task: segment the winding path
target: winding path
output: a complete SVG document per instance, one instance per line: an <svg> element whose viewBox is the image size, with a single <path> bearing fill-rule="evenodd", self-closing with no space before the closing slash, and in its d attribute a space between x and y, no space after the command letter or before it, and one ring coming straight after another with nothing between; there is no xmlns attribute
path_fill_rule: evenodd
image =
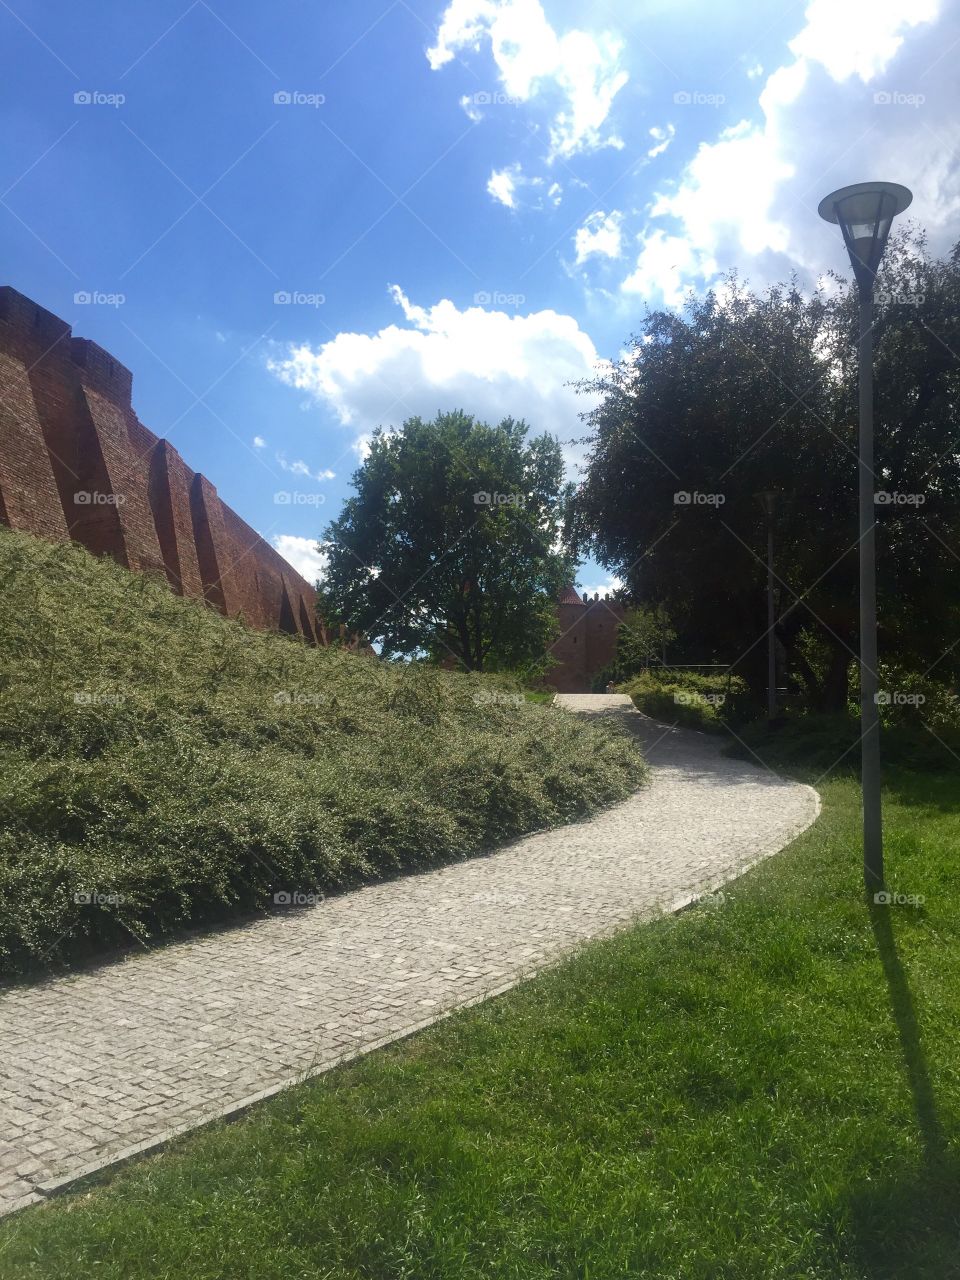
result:
<svg viewBox="0 0 960 1280"><path fill-rule="evenodd" d="M782 847L813 822L820 808L816 792L755 766L720 756L721 740L657 724L637 713L623 695L561 695L560 704L583 715L616 717L639 733L653 769L651 785L587 821L523 838L495 854L367 888L222 932L204 935L76 974L0 993L0 1214L50 1195L83 1174L143 1150L217 1116L229 1115L301 1078L412 1032L453 1010L503 991L589 938L614 931L639 917L678 907L711 890Z"/></svg>

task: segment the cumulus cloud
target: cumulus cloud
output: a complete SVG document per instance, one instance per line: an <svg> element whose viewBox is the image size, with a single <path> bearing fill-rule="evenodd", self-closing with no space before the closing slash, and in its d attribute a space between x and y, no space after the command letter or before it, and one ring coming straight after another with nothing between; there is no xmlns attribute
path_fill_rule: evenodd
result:
<svg viewBox="0 0 960 1280"><path fill-rule="evenodd" d="M273 546L284 559L299 573L312 584L324 577L327 565L327 556L319 551L316 538L311 538L288 534L277 534L271 539Z"/></svg>
<svg viewBox="0 0 960 1280"><path fill-rule="evenodd" d="M465 95L460 98L460 105L470 120L477 124L483 117L483 113L477 101L477 95Z"/></svg>
<svg viewBox="0 0 960 1280"><path fill-rule="evenodd" d="M649 135L654 141L654 145L649 148L646 156L651 159L655 158L667 150L674 138L676 130L673 124L668 123L665 127L654 126L649 129Z"/></svg>
<svg viewBox="0 0 960 1280"><path fill-rule="evenodd" d="M805 13L806 25L790 43L791 51L800 59L820 63L835 81L843 81L856 74L864 84L873 79L889 65L903 45L905 33L915 26L932 21L939 12L939 0L915 0L908 6L897 0L811 0Z"/></svg>
<svg viewBox="0 0 960 1280"><path fill-rule="evenodd" d="M629 78L621 63L624 43L609 31L593 35L574 28L560 35L549 23L539 0L451 0L441 19L435 45L426 51L431 68L438 71L464 49L476 51L488 40L503 89L510 99L521 104L541 96L561 99L550 125L550 160L608 146L623 147L617 134L603 131L614 100Z"/></svg>
<svg viewBox="0 0 960 1280"><path fill-rule="evenodd" d="M546 199L554 208L560 204L562 197L562 188L559 183L553 181L544 193L546 185L544 178L525 174L520 163L514 163L500 170L493 170L487 184L487 192L494 200L512 210L519 208L521 204L538 209L543 208ZM523 198L524 191L530 198Z"/></svg>
<svg viewBox="0 0 960 1280"><path fill-rule="evenodd" d="M687 290L694 283L702 283L712 278L718 270L717 261L709 255L698 250L689 238L669 234L659 227L645 233L640 237L641 249L635 270L623 281L621 287L624 292L649 297L659 295L667 306L675 307L680 305Z"/></svg>
<svg viewBox="0 0 960 1280"><path fill-rule="evenodd" d="M601 599L605 596L623 588L624 584L620 578L614 575L610 575L603 582L577 587L581 594L585 593L590 596L599 595Z"/></svg>
<svg viewBox="0 0 960 1280"><path fill-rule="evenodd" d="M292 462L288 461L285 455L278 452L275 456L277 462L282 469L290 473L321 482L335 478L335 472L328 469L313 471L305 461L298 459Z"/></svg>
<svg viewBox="0 0 960 1280"><path fill-rule="evenodd" d="M591 257L620 258L622 250L622 239L621 234L622 214L615 210L609 214L599 211L590 214L575 234L576 260L577 265L581 265Z"/></svg>
<svg viewBox="0 0 960 1280"><path fill-rule="evenodd" d="M253 446L258 449L266 448L266 442L264 438L256 434L253 439Z"/></svg>
<svg viewBox="0 0 960 1280"><path fill-rule="evenodd" d="M515 164L499 171L493 170L487 184L487 192L494 199L508 208L516 208L516 191L518 180L521 176L520 164Z"/></svg>
<svg viewBox="0 0 960 1280"><path fill-rule="evenodd" d="M955 237L960 205L960 172L952 158L960 137L956 123L960 108L960 84L945 50L960 39L960 15L941 10L941 0L920 0L909 8L893 0L808 0L801 29L789 43L792 58L763 79L758 72L758 116L722 130L715 141L702 143L674 183L661 186L651 202L635 268L622 283L625 292L660 292L667 305L676 305L688 286L710 284L721 268L738 267L758 284L798 271L810 283L831 265L845 270L846 257L838 239L817 216L817 201L832 188L870 176L905 182L916 194L912 214L930 230L933 249L942 252Z"/></svg>
<svg viewBox="0 0 960 1280"><path fill-rule="evenodd" d="M459 408L493 423L507 416L526 419L534 431L548 431L566 440L584 431L577 415L590 406L568 383L593 376L601 362L592 341L573 317L550 310L521 314L474 306L462 310L447 299L426 307L414 305L398 286L392 285L389 292L403 315L403 324L392 324L372 334L343 332L317 347L304 344L292 346L283 359L271 361L269 367L283 382L313 396L356 433L354 447L361 459L373 428L397 424L408 416L433 417L438 411Z"/></svg>

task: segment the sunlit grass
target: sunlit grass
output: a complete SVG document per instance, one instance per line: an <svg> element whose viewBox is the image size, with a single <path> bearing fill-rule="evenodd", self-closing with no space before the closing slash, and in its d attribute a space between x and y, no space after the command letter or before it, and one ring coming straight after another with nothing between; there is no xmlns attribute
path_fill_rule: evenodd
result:
<svg viewBox="0 0 960 1280"><path fill-rule="evenodd" d="M955 780L903 773L891 776L885 801L890 885L926 899L921 907L868 908L861 889L857 787L843 778L823 786L824 816L789 849L694 909L588 946L573 960L507 995L258 1107L243 1120L195 1135L168 1152L117 1172L108 1183L0 1223L0 1276L62 1277L296 1280L660 1280L924 1280L958 1275L960 1095L960 791Z"/></svg>

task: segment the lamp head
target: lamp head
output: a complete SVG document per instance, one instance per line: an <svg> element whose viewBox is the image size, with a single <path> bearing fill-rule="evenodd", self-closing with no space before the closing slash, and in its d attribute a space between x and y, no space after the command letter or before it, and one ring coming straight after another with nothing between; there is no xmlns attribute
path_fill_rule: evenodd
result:
<svg viewBox="0 0 960 1280"><path fill-rule="evenodd" d="M755 495L768 518L772 519L775 513L777 501L779 496L778 491L768 490L764 490Z"/></svg>
<svg viewBox="0 0 960 1280"><path fill-rule="evenodd" d="M872 288L888 238L893 218L907 208L912 200L912 193L905 187L898 184L879 182L852 184L828 195L819 203L818 212L826 221L840 225L856 279L862 293L868 293Z"/></svg>

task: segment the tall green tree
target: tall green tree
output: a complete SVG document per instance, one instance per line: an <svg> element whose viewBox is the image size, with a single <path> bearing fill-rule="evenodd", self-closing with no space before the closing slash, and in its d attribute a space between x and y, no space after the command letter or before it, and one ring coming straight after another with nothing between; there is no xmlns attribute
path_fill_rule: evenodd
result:
<svg viewBox="0 0 960 1280"><path fill-rule="evenodd" d="M586 476L570 507L572 542L622 577L636 602L666 606L687 660L733 662L758 694L765 684L765 516L755 494L772 489L780 495L775 523L777 634L791 674L817 708L840 708L847 698L849 671L857 650L857 307L852 288L841 278L806 296L793 281L756 294L731 276L723 289L690 301L681 314L649 311L627 357L586 388L599 398L586 419L592 431ZM960 577L960 250L939 261L928 257L922 237L902 236L890 245L877 287L876 354L876 471L881 657L956 679L960 673L960 647L947 651L957 635Z"/></svg>
<svg viewBox="0 0 960 1280"><path fill-rule="evenodd" d="M356 495L348 499L339 518L329 525L320 546L329 561L317 606L323 615L379 642L385 656L424 655L470 670L514 669L543 662L556 629L555 600L574 571L571 557L559 549L564 504L568 496L559 442L546 434L530 438L526 423L508 418L493 427L459 411L441 413L431 422L412 416L396 431L376 431L368 457L352 477Z"/></svg>
<svg viewBox="0 0 960 1280"><path fill-rule="evenodd" d="M678 636L663 605L630 607L625 613L617 634L617 667L624 676L632 675L654 662L665 662L667 648L673 644Z"/></svg>

